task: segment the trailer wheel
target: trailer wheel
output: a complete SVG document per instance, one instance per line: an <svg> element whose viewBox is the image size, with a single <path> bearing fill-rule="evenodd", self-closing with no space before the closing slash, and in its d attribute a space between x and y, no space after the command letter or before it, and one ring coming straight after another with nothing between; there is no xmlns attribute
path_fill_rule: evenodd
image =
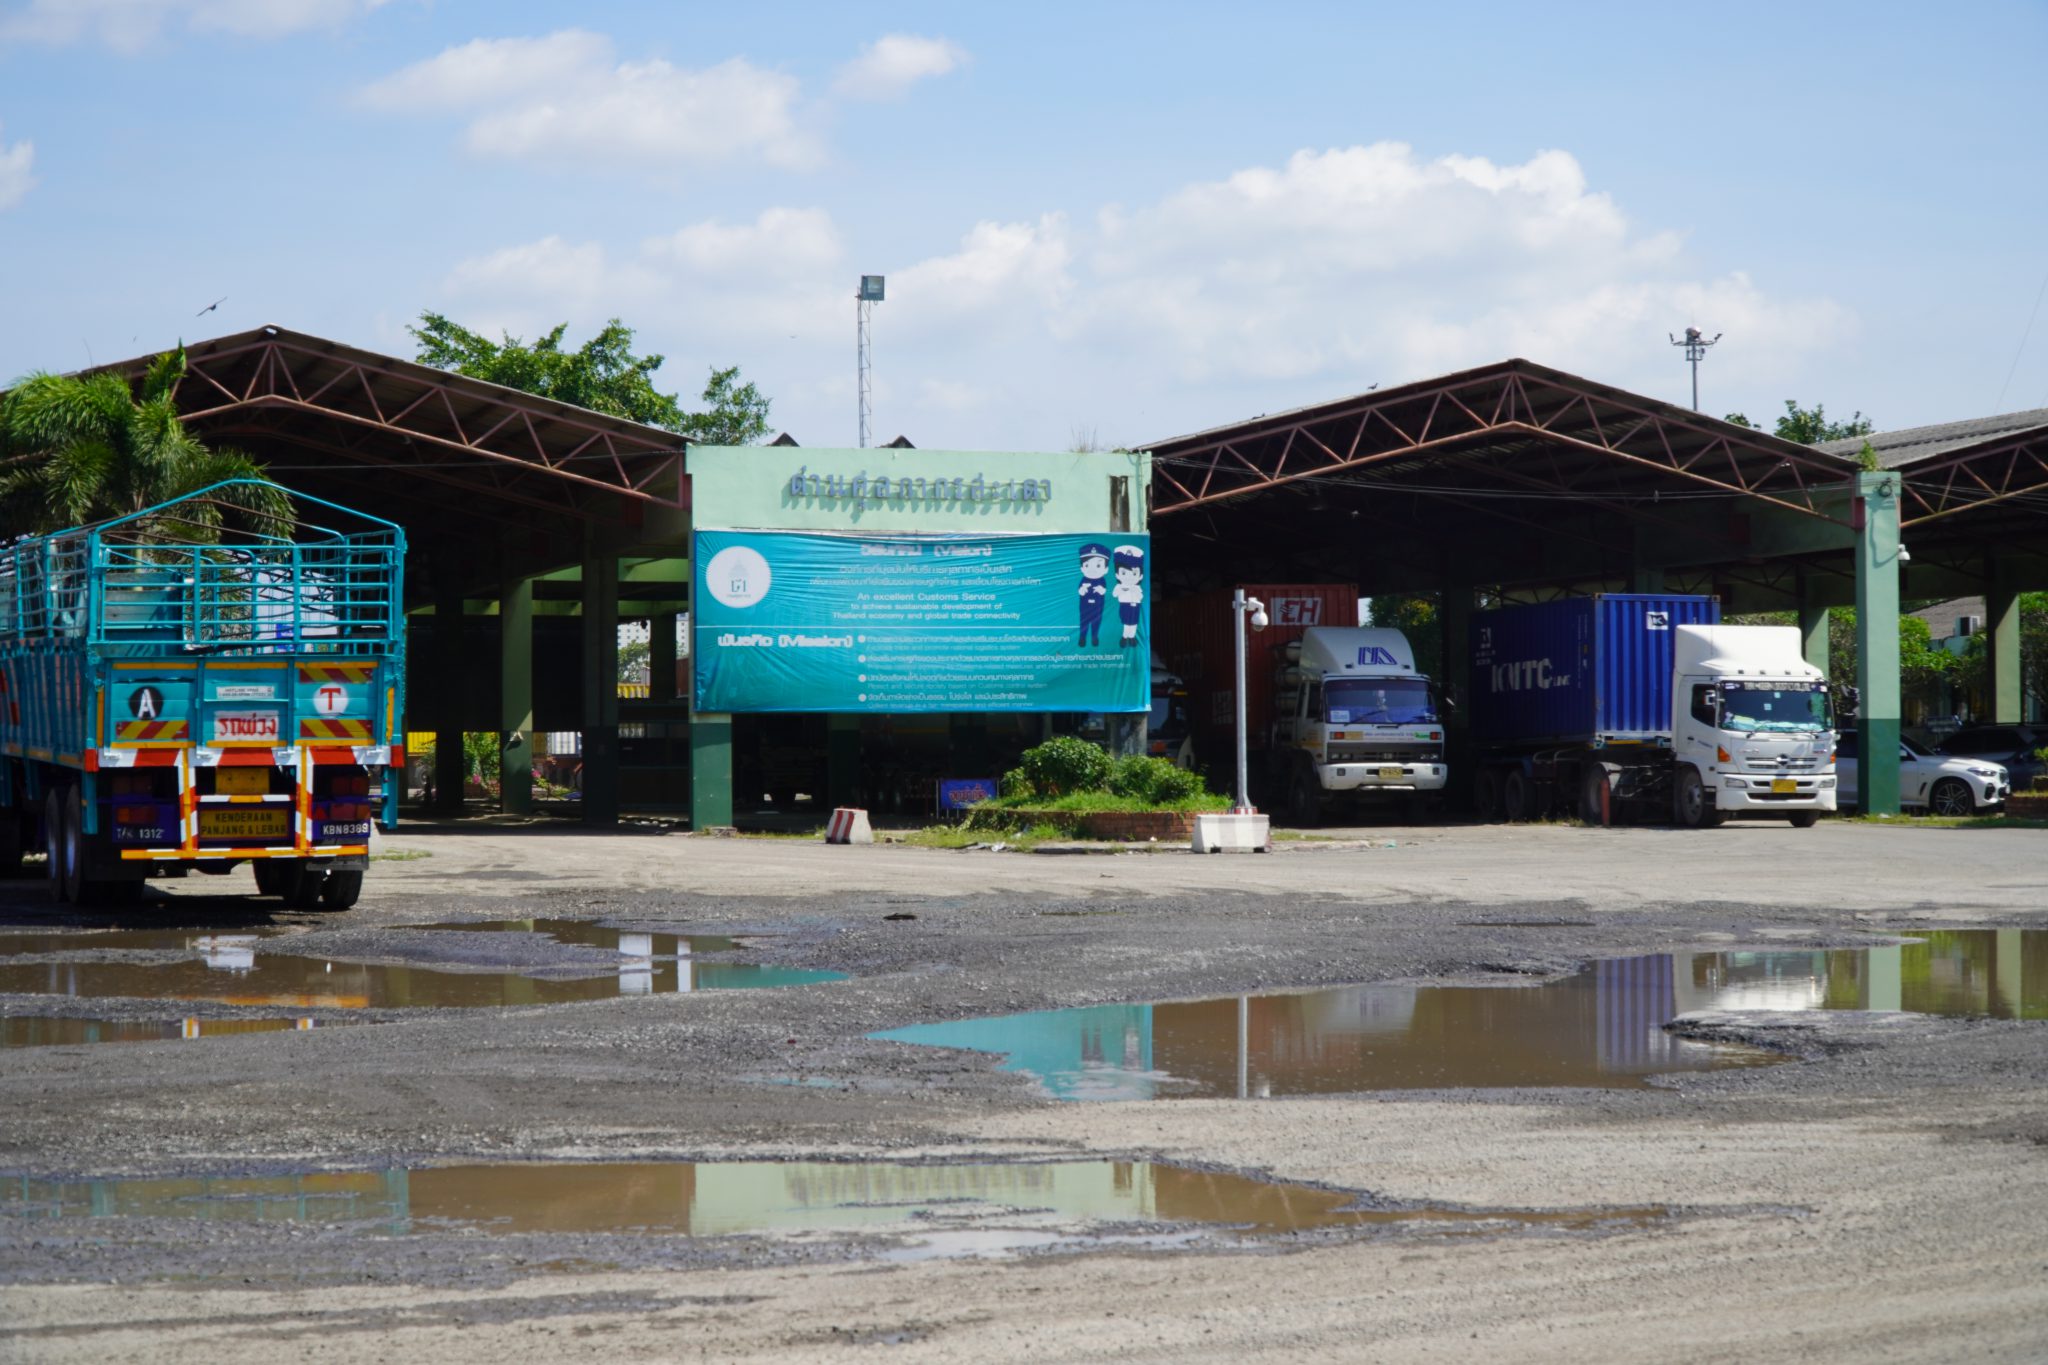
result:
<svg viewBox="0 0 2048 1365"><path fill-rule="evenodd" d="M1509 769L1502 786L1502 806L1504 818L1511 823L1521 823L1531 817L1529 785L1528 779L1520 768Z"/></svg>
<svg viewBox="0 0 2048 1365"><path fill-rule="evenodd" d="M296 909L316 909L320 905L323 886L329 875L322 871L308 868L302 863L297 863L292 869L295 874L285 895L286 903Z"/></svg>
<svg viewBox="0 0 2048 1365"><path fill-rule="evenodd" d="M52 897L60 903L68 899L65 890L63 867L64 863L64 809L61 790L51 790L44 800L43 827L47 877Z"/></svg>
<svg viewBox="0 0 2048 1365"><path fill-rule="evenodd" d="M1706 828L1719 825L1724 817L1714 806L1698 769L1687 767L1681 770L1675 785L1674 812L1676 823L1685 828Z"/></svg>
<svg viewBox="0 0 2048 1365"><path fill-rule="evenodd" d="M360 871L331 872L325 877L319 893L321 908L332 911L346 910L356 903L360 894L365 874Z"/></svg>
<svg viewBox="0 0 2048 1365"><path fill-rule="evenodd" d="M1474 812L1479 820L1487 822L1495 821L1501 818L1502 810L1501 777L1497 769L1481 768L1475 776L1472 795Z"/></svg>

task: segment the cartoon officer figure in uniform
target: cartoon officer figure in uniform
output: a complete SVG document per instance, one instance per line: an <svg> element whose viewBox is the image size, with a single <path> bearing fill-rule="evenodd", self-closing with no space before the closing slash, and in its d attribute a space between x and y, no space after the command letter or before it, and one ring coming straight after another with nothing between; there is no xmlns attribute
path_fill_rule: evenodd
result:
<svg viewBox="0 0 2048 1365"><path fill-rule="evenodd" d="M1079 629L1078 645L1099 644L1099 633L1108 590L1106 582L1110 569L1110 552L1107 546L1090 542L1080 548Z"/></svg>
<svg viewBox="0 0 2048 1365"><path fill-rule="evenodd" d="M1121 647L1132 647L1136 645L1142 603L1144 599L1143 582L1145 551L1139 546L1126 545L1115 548L1113 559L1116 582L1113 595L1118 602L1122 628Z"/></svg>

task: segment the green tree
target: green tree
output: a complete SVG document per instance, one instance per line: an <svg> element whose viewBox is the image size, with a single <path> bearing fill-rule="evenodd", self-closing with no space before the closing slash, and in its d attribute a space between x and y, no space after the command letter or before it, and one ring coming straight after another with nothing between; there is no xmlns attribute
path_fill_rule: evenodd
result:
<svg viewBox="0 0 2048 1365"><path fill-rule="evenodd" d="M36 371L17 382L0 403L0 515L15 533L46 532L136 513L230 479L264 480L264 469L239 451L209 448L181 424L173 394L187 367L182 346L155 358L136 387L119 374L59 375ZM139 540L213 542L227 520L275 533L290 527L292 512L288 494L268 484L237 485L134 524Z"/></svg>
<svg viewBox="0 0 2048 1365"><path fill-rule="evenodd" d="M1803 444L1813 444L1870 435L1875 429L1874 422L1857 410L1847 422L1830 421L1825 417L1824 405L1818 404L1809 409L1799 406L1795 400L1787 399L1784 404L1786 412L1775 420L1775 434L1781 438ZM1729 413L1723 419L1734 425L1755 429L1757 425L1741 413Z"/></svg>
<svg viewBox="0 0 2048 1365"><path fill-rule="evenodd" d="M565 322L530 343L505 333L495 342L437 313L425 311L419 326L407 328L416 340L419 362L620 418L674 431L699 444L752 444L766 436L770 403L751 382L740 383L738 366L713 370L701 396L706 408L698 413L684 410L677 395L659 391L651 378L666 357L633 353L634 330L614 318L580 348L564 349Z"/></svg>
<svg viewBox="0 0 2048 1365"><path fill-rule="evenodd" d="M1902 703L1931 710L1945 706L1945 688L1962 677L1961 661L1935 643L1928 622L1916 616L1902 615L1899 620L1900 690ZM1856 610L1837 607L1829 612L1829 678L1836 687L1856 685Z"/></svg>
<svg viewBox="0 0 2048 1365"><path fill-rule="evenodd" d="M1437 599L1434 595L1396 595L1380 594L1370 598L1367 624L1376 627L1397 629L1403 632L1415 654L1417 671L1440 684L1444 681L1441 631L1438 624Z"/></svg>

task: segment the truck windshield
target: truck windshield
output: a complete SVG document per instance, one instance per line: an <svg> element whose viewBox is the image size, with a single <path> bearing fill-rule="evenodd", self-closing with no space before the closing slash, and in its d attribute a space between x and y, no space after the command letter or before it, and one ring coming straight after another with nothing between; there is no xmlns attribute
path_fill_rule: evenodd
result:
<svg viewBox="0 0 2048 1365"><path fill-rule="evenodd" d="M1771 682L1724 682L1721 688L1722 706L1721 729L1747 733L1815 732L1834 728L1830 696L1824 683L1781 681Z"/></svg>
<svg viewBox="0 0 2048 1365"><path fill-rule="evenodd" d="M1327 722L1333 724L1407 724L1436 723L1438 719L1435 702L1428 683L1420 678L1354 679L1332 678L1325 681L1323 691Z"/></svg>

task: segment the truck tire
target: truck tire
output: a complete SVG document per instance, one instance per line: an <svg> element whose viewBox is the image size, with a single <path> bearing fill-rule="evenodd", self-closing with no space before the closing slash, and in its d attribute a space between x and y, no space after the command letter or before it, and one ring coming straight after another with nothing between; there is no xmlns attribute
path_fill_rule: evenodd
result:
<svg viewBox="0 0 2048 1365"><path fill-rule="evenodd" d="M61 789L53 789L45 795L43 817L43 828L47 878L52 898L61 903L68 899L65 893L63 869L64 865L64 809Z"/></svg>
<svg viewBox="0 0 2048 1365"><path fill-rule="evenodd" d="M1584 772L1580 784L1579 815L1584 824L1603 826L1611 821L1610 777L1604 767L1592 764Z"/></svg>
<svg viewBox="0 0 2048 1365"><path fill-rule="evenodd" d="M1819 812L1811 811L1806 811L1788 817L1791 825L1798 829L1807 829L1815 827L1819 820Z"/></svg>
<svg viewBox="0 0 2048 1365"><path fill-rule="evenodd" d="M363 871L338 871L329 873L324 879L319 894L320 905L324 910L335 911L345 910L352 907L358 900L364 879Z"/></svg>
<svg viewBox="0 0 2048 1365"><path fill-rule="evenodd" d="M80 787L73 785L66 788L61 799L59 816L62 833L62 898L66 903L83 904L86 899L86 884L84 874L85 854Z"/></svg>
<svg viewBox="0 0 2048 1365"><path fill-rule="evenodd" d="M1483 822L1494 822L1502 817L1502 781L1500 771L1494 768L1481 768L1475 776L1473 790L1473 804L1475 815Z"/></svg>
<svg viewBox="0 0 2048 1365"><path fill-rule="evenodd" d="M1508 771L1502 784L1502 809L1504 819L1511 823L1519 823L1531 818L1530 785L1525 773L1518 767Z"/></svg>
<svg viewBox="0 0 2048 1365"><path fill-rule="evenodd" d="M1297 828L1313 828L1321 823L1322 797L1320 788L1312 772L1305 765L1297 767L1288 791L1288 808L1289 822Z"/></svg>
<svg viewBox="0 0 2048 1365"><path fill-rule="evenodd" d="M252 859L252 866L258 895L284 895L289 891L283 874L284 868L280 861L267 858Z"/></svg>
<svg viewBox="0 0 2048 1365"><path fill-rule="evenodd" d="M1712 799L1698 770L1689 766L1681 769L1675 784L1674 797L1674 820L1680 826L1686 828L1710 828L1722 823L1723 815L1712 805Z"/></svg>

